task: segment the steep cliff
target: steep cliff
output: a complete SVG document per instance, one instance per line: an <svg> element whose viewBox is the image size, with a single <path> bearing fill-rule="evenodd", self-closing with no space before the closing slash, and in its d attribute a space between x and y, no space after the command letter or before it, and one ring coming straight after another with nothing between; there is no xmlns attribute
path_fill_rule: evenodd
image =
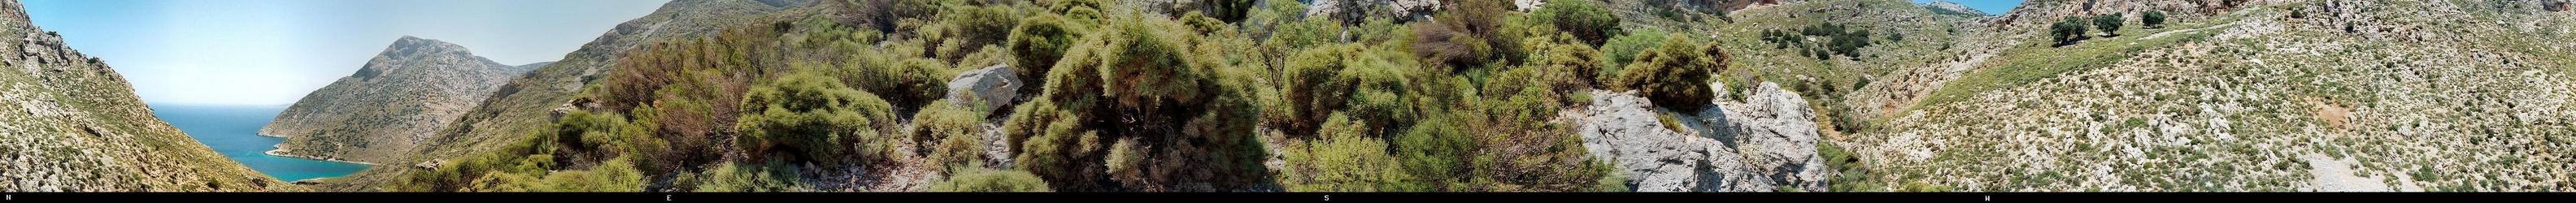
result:
<svg viewBox="0 0 2576 203"><path fill-rule="evenodd" d="M259 191L284 183L256 172L219 154L157 118L120 75L102 59L89 57L67 47L61 36L34 26L16 0L0 0L0 35L11 39L0 40L0 63L5 63L7 73L0 73L0 191Z"/></svg>

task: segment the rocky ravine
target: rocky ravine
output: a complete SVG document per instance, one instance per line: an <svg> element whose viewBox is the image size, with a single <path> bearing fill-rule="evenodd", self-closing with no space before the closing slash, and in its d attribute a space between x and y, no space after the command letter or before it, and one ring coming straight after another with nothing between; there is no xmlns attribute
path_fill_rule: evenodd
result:
<svg viewBox="0 0 2576 203"><path fill-rule="evenodd" d="M485 99L504 82L525 71L527 67L504 65L472 54L465 47L440 41L406 36L395 42L353 74L308 94L261 130L259 134L290 138L271 154L333 160L383 163L404 156L434 132L456 120L476 104Z"/></svg>
<svg viewBox="0 0 2576 203"><path fill-rule="evenodd" d="M0 37L12 38L0 41L0 63L6 63L0 74L0 192L101 191L247 191L270 190L283 183L256 172L217 153L155 117L121 76L101 59L88 57L66 46L61 36L34 26L16 0L0 0Z"/></svg>
<svg viewBox="0 0 2576 203"><path fill-rule="evenodd" d="M1675 115L1681 128L1672 128L1659 121L1658 114L1673 113L1653 106L1645 99L1632 94L1594 90L1592 105L1581 115L1567 115L1581 122L1581 132L1592 156L1608 161L1629 179L1629 183L1636 191L1774 191L1784 189L1823 192L1828 171L1815 149L1818 138L1812 113L1804 99L1771 83L1764 83L1743 102L1726 102L1696 113Z"/></svg>

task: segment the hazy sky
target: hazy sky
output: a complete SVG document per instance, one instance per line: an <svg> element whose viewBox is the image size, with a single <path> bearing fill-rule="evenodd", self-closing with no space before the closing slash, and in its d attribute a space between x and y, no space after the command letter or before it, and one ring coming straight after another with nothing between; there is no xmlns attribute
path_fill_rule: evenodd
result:
<svg viewBox="0 0 2576 203"><path fill-rule="evenodd" d="M407 35L459 44L479 55L504 64L516 65L557 60L618 24L650 13L668 0L143 0L25 0L24 5L37 26L60 33L71 47L106 61L128 79L146 102L160 104L256 105L288 105L315 89L352 73L401 36Z"/></svg>
<svg viewBox="0 0 2576 203"><path fill-rule="evenodd" d="M2021 4L2025 0L1949 0L1989 14L1995 14L2000 15ZM1919 4L1936 1L1937 0L1914 0L1912 1Z"/></svg>

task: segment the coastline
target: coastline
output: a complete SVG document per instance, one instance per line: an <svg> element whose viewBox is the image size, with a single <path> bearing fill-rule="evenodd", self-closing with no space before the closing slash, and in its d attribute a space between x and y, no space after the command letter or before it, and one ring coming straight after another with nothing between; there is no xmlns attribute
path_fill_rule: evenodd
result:
<svg viewBox="0 0 2576 203"><path fill-rule="evenodd" d="M306 156L289 155L282 153L287 150L283 149L284 143L280 143L273 146L272 150L266 151L262 153L271 156L285 157L303 159L322 161L346 163L359 164L371 166L380 166L379 164L368 162L354 161L331 159L327 159L323 158Z"/></svg>

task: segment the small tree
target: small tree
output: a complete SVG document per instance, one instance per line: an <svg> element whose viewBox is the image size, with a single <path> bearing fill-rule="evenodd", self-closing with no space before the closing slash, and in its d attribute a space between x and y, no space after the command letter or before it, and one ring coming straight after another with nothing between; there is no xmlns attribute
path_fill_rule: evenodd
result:
<svg viewBox="0 0 2576 203"><path fill-rule="evenodd" d="M2113 37L2118 36L2117 32L2122 26L2124 18L2121 13L2111 13L2113 14L2100 15L2093 18L2094 25L2104 32L2104 37Z"/></svg>
<svg viewBox="0 0 2576 203"><path fill-rule="evenodd" d="M2056 23L2051 26L2051 34L2057 42L2059 46L2070 45L2085 39L2089 30L2081 17L2068 17L2060 22Z"/></svg>
<svg viewBox="0 0 2576 203"><path fill-rule="evenodd" d="M1695 112L1708 104L1713 96L1707 83L1711 80L1711 74L1725 70L1728 58L1719 46L1704 45L1695 39L1689 38L1684 35L1675 34L1669 36L1660 47L1640 54L1637 62L1629 64L1613 87L1622 90L1639 90L1641 95L1649 98L1655 105L1685 112Z"/></svg>
<svg viewBox="0 0 2576 203"><path fill-rule="evenodd" d="M2160 28L2163 26L2166 15L2160 11L2145 11L2142 15L2142 25L2151 28Z"/></svg>

